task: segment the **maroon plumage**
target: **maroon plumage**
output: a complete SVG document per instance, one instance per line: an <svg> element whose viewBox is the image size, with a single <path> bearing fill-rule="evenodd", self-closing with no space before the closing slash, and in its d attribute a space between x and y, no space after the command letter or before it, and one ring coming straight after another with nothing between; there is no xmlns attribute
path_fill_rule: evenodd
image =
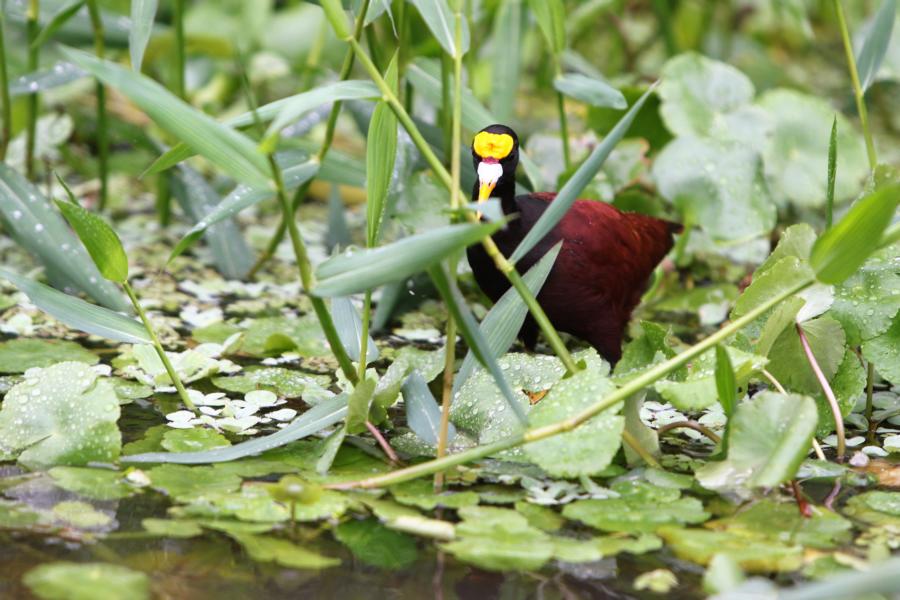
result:
<svg viewBox="0 0 900 600"><path fill-rule="evenodd" d="M579 199L550 233L516 265L523 274L559 241L563 241L562 249L538 297L539 302L556 328L590 342L608 361L615 362L621 357L622 338L632 312L638 303L656 266L674 245L673 234L682 230L680 225L641 214L625 213L606 203ZM516 143L515 155L504 166L504 174L498 182L493 195L500 197L504 213L518 215L502 230L492 237L505 256L510 255L555 197L555 193L534 193L516 197L513 179L518 158ZM468 248L468 258L477 282L486 295L496 302L509 287L508 280L494 268L494 263L479 244ZM526 347L533 347L538 333L537 325L529 315L519 334ZM491 126L487 131L510 131L503 126ZM476 168L480 158L475 154ZM476 183L475 198L479 187Z"/></svg>

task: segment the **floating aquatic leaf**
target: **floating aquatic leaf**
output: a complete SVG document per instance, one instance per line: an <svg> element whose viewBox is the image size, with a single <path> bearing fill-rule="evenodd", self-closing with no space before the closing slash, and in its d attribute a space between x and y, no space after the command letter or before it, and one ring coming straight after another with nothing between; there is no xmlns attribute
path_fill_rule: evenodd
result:
<svg viewBox="0 0 900 600"><path fill-rule="evenodd" d="M48 367L58 362L69 361L79 362L91 365L96 364L99 360L98 356L74 342L63 340L54 340L18 338L0 343L0 372L7 373L23 373L33 367Z"/></svg>
<svg viewBox="0 0 900 600"><path fill-rule="evenodd" d="M104 469L60 466L50 469L48 473L58 487L78 494L85 497L100 500L114 500L124 498L138 493L139 489L128 483L121 472Z"/></svg>
<svg viewBox="0 0 900 600"><path fill-rule="evenodd" d="M401 569L410 565L418 559L418 551L415 539L405 534L389 529L374 519L365 520L350 520L339 525L335 530L335 537L350 548L356 558L366 564L384 569Z"/></svg>
<svg viewBox="0 0 900 600"><path fill-rule="evenodd" d="M241 544L250 557L254 560L264 562L274 562L283 566L299 569L320 569L340 565L340 560L322 555L284 539L248 534L231 534L233 538Z"/></svg>
<svg viewBox="0 0 900 600"><path fill-rule="evenodd" d="M23 582L36 596L44 600L120 600L124 598L143 600L150 598L150 579L146 574L124 566L106 563L87 563L51 562L33 568L24 575Z"/></svg>

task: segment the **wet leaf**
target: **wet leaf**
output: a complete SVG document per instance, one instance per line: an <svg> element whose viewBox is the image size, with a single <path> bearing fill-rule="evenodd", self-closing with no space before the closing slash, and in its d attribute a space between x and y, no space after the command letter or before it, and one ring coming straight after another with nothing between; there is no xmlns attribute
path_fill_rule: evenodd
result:
<svg viewBox="0 0 900 600"><path fill-rule="evenodd" d="M166 432L162 439L161 446L166 450L173 452L188 452L208 450L221 447L230 446L231 444L223 435L210 429L177 429Z"/></svg>
<svg viewBox="0 0 900 600"><path fill-rule="evenodd" d="M52 562L36 567L25 574L23 581L35 596L44 600L121 600L128 599L141 600L150 598L150 580L145 574L123 566L106 563L86 563Z"/></svg>
<svg viewBox="0 0 900 600"><path fill-rule="evenodd" d="M864 357L875 365L879 374L896 386L900 383L900 314L898 314L890 328L881 334L864 342L862 346L862 352Z"/></svg>
<svg viewBox="0 0 900 600"><path fill-rule="evenodd" d="M402 389L406 412L407 422L410 428L420 439L429 444L436 447L440 436L441 408L435 400L422 376L417 371L413 371L403 385ZM448 423L447 444L451 444L456 435L456 428L452 423Z"/></svg>
<svg viewBox="0 0 900 600"><path fill-rule="evenodd" d="M116 423L120 413L118 400L111 383L83 363L63 362L44 369L34 369L27 372L24 381L18 384L6 395L0 413L0 452L17 456L19 461L30 468L42 468L57 465L84 465L90 462L112 462L118 457L121 445L121 437Z"/></svg>
<svg viewBox="0 0 900 600"><path fill-rule="evenodd" d="M94 468L68 467L54 467L47 473L53 478L55 485L61 488L95 500L114 500L128 497L137 493L138 489L126 482L121 472Z"/></svg>
<svg viewBox="0 0 900 600"><path fill-rule="evenodd" d="M180 502L186 502L209 495L214 495L233 491L239 488L241 481L240 477L230 473L221 471L211 467L191 467L180 465L160 465L146 471L153 487Z"/></svg>
<svg viewBox="0 0 900 600"><path fill-rule="evenodd" d="M687 529L675 527L664 527L657 531L678 558L703 565L708 565L715 555L723 554L729 557L745 570L752 573L787 572L799 569L803 561L803 546L719 532L697 529Z"/></svg>
<svg viewBox="0 0 900 600"><path fill-rule="evenodd" d="M255 365L244 369L241 374L225 377L212 377L211 382L220 389L240 393L245 393L255 390L266 390L271 391L284 398L299 398L309 392L315 394L325 392L324 386L330 385L330 377L306 373L281 367L268 367Z"/></svg>
<svg viewBox="0 0 900 600"><path fill-rule="evenodd" d="M582 522L592 527L608 532L648 533L655 532L665 525L702 523L709 518L709 514L704 511L702 503L698 499L687 497L680 497L678 490L674 490L666 499L649 499L638 496L604 499L579 500L563 507L563 516Z"/></svg>
<svg viewBox="0 0 900 600"><path fill-rule="evenodd" d="M718 392L716 382L716 354L714 350L705 353L691 364L684 380L660 380L655 385L655 389L666 400L680 410L693 411L709 407L718 401ZM751 377L766 365L766 359L762 357L730 347L726 347L734 369L735 377L738 387L744 387Z"/></svg>
<svg viewBox="0 0 900 600"><path fill-rule="evenodd" d="M856 345L882 334L890 328L895 315L900 311L900 275L895 266L900 259L900 243L876 252L852 275L839 285L835 286L835 301L829 314L842 323L846 332L849 344Z"/></svg>
<svg viewBox="0 0 900 600"><path fill-rule="evenodd" d="M799 393L814 394L820 391L820 385L804 353L796 327L791 326L785 329L772 346L768 354L769 362L768 370L787 388ZM818 364L827 380L831 381L843 359L845 350L845 337L842 326L836 321L827 315L802 324L803 330Z"/></svg>
<svg viewBox="0 0 900 600"><path fill-rule="evenodd" d="M48 367L56 363L66 361L80 362L90 365L96 364L99 360L98 356L74 342L63 340L54 340L18 338L0 343L0 372L9 373L23 373L33 367Z"/></svg>
<svg viewBox="0 0 900 600"><path fill-rule="evenodd" d="M116 233L103 218L86 210L80 206L72 203L57 200L56 204L60 211L72 227L87 250L100 272L106 279L119 283L125 282L128 277L128 260L121 242Z"/></svg>

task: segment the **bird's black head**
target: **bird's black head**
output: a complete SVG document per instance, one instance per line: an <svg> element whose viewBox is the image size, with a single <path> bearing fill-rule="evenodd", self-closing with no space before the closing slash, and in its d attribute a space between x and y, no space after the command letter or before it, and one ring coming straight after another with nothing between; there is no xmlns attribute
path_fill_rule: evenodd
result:
<svg viewBox="0 0 900 600"><path fill-rule="evenodd" d="M508 193L514 195L515 191L515 173L519 158L519 144L517 135L512 129L504 125L496 124L483 128L474 138L472 148L473 161L478 177L478 182L476 186L478 202L482 202L494 195L504 197Z"/></svg>

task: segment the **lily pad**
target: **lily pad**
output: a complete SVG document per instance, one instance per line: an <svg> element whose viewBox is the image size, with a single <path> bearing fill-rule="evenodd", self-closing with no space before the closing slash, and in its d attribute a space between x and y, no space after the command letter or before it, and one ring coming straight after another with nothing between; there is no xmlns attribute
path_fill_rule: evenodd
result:
<svg viewBox="0 0 900 600"><path fill-rule="evenodd" d="M75 362L64 362L42 369L32 369L26 372L24 381L16 385L6 396L0 410L0 452L18 456L19 461L30 468L40 468L58 465L83 465L93 461L112 462L118 457L121 445L121 437L117 424L120 412L118 399L110 382L101 377L86 364Z"/></svg>
<svg viewBox="0 0 900 600"><path fill-rule="evenodd" d="M330 385L330 378L326 376L309 374L281 367L249 367L240 374L228 377L213 377L211 382L219 388L231 392L245 393L255 390L269 390L285 398L299 398L311 389L316 392L321 392L324 386Z"/></svg>
<svg viewBox="0 0 900 600"><path fill-rule="evenodd" d="M142 521L142 525L146 531L161 536L172 538L188 538L197 536L202 534L203 530L195 521L175 519L167 519L147 518Z"/></svg>
<svg viewBox="0 0 900 600"><path fill-rule="evenodd" d="M0 343L0 373L23 373L30 368L37 367L41 368L48 367L59 362L70 361L85 363L91 365L95 364L99 361L99 357L75 342L64 340L50 340L30 338L17 338Z"/></svg>
<svg viewBox="0 0 900 600"><path fill-rule="evenodd" d="M669 526L661 528L658 533L678 558L707 566L715 555L725 554L745 570L754 573L787 572L797 570L803 564L803 546L722 532L697 529L689 529Z"/></svg>
<svg viewBox="0 0 900 600"><path fill-rule="evenodd" d="M321 569L340 565L340 559L324 556L286 540L273 537L245 534L231 534L234 539L239 542L250 557L254 560L262 562L274 562L282 566L301 569Z"/></svg>
<svg viewBox="0 0 900 600"><path fill-rule="evenodd" d="M563 517L580 521L592 527L608 532L651 533L665 525L702 523L710 517L700 501L691 497L681 497L680 491L674 488L659 488L648 484L638 487L633 493L626 493L617 498L580 500L563 507Z"/></svg>
<svg viewBox="0 0 900 600"><path fill-rule="evenodd" d="M138 492L136 488L128 483L121 472L103 469L60 466L50 469L48 473L53 479L55 484L61 488L95 500L115 500L130 496Z"/></svg>
<svg viewBox="0 0 900 600"><path fill-rule="evenodd" d="M900 273L896 267L900 258L900 244L894 244L874 253L857 272L835 288L835 301L829 314L842 323L847 334L848 344L857 345L889 331L900 308Z"/></svg>
<svg viewBox="0 0 900 600"><path fill-rule="evenodd" d="M471 491L456 491L446 490L439 494L435 493L432 481L424 479L418 479L409 482L396 485L390 488L391 493L396 501L402 504L413 506L426 510L431 510L439 506L446 508L460 508L477 505L479 501L478 493Z"/></svg>
<svg viewBox="0 0 900 600"><path fill-rule="evenodd" d="M123 566L104 563L85 563L55 562L38 566L24 575L23 581L35 596L44 600L141 600L150 598L150 580L146 574Z"/></svg>
<svg viewBox="0 0 900 600"><path fill-rule="evenodd" d="M182 465L166 464L149 469L146 473L150 480L153 487L165 493L178 501L184 502L203 497L233 491L240 487L241 480L238 476L213 467L205 466L196 466L190 467Z"/></svg>
<svg viewBox="0 0 900 600"><path fill-rule="evenodd" d="M190 504L172 509L172 514L194 518L219 519L235 519L248 522L277 523L288 520L290 515L287 508L273 499L266 489L260 486L246 486L237 491L213 492L195 497Z"/></svg>
<svg viewBox="0 0 900 600"><path fill-rule="evenodd" d="M697 411L715 405L718 399L715 377L715 351L708 351L690 364L686 377L682 380L660 380L655 385L656 391L667 401L681 411ZM767 363L766 358L731 347L726 348L733 367L738 388L745 387L750 377L761 370Z"/></svg>
<svg viewBox="0 0 900 600"><path fill-rule="evenodd" d="M187 452L207 450L231 445L230 441L221 434L210 429L174 429L166 432L163 436L161 443L162 448L171 452Z"/></svg>
<svg viewBox="0 0 900 600"><path fill-rule="evenodd" d="M313 357L329 355L329 351L324 335L314 315L308 315L299 319L286 317L268 317L255 319L246 327L244 336L239 349L241 353L259 357L278 355L287 351L293 351L305 357Z"/></svg>
<svg viewBox="0 0 900 600"><path fill-rule="evenodd" d="M850 541L850 533L853 527L850 521L833 512L816 507L812 508L813 513L811 517L803 517L794 502L777 502L770 500L762 500L728 518L707 523L706 528L724 531L748 537L761 537L782 543L796 544L819 549L830 549Z"/></svg>
<svg viewBox="0 0 900 600"><path fill-rule="evenodd" d="M374 519L365 520L350 520L339 525L335 530L335 537L350 548L356 558L366 564L385 569L401 569L410 565L418 559L418 551L415 539L405 534L389 529Z"/></svg>

